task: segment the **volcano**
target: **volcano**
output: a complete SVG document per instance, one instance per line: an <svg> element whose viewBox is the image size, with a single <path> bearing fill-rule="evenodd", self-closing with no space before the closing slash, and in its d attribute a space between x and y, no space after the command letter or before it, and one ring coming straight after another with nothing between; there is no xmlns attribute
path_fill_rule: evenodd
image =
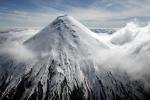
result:
<svg viewBox="0 0 150 100"><path fill-rule="evenodd" d="M104 40L95 33L91 31L79 22L72 17L67 15L57 17L52 23L51 23L39 32L34 36L24 42L23 46L34 53L37 56L27 61L17 61L7 55L0 56L0 75L0 100L149 100L150 98L149 92L144 87L142 82L138 80L132 80L128 74L124 72L117 73L108 68L106 63L104 66L100 61L101 57L96 57L98 56L98 52L109 51L110 48L105 40Z"/></svg>

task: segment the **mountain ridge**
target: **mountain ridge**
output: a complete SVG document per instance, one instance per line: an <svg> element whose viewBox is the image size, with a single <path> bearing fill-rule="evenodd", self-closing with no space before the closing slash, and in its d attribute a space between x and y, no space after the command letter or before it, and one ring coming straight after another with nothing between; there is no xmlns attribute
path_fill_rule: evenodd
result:
<svg viewBox="0 0 150 100"><path fill-rule="evenodd" d="M0 100L144 100L149 100L149 92L145 90L141 81L136 80L132 81L128 74L123 72L117 73L109 68L108 70L107 64L105 65L100 64L99 59L102 59L97 57L97 52L100 52L104 50L109 50L109 48L101 38L96 38L96 35L83 25L81 24L73 18L69 16L60 16L50 24L34 36L22 44L37 55L36 59L32 59L28 62L16 62L10 59L4 62L0 63L0 70L3 66L7 67L5 71L0 71L2 73L0 77L1 82L0 83Z"/></svg>

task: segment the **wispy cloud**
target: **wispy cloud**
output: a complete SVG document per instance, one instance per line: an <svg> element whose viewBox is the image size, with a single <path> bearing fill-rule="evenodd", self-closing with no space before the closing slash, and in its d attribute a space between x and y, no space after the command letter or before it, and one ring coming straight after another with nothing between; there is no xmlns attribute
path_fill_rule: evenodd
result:
<svg viewBox="0 0 150 100"><path fill-rule="evenodd" d="M48 24L53 19L59 15L64 14L68 14L76 18L82 22L90 27L91 26L114 27L125 25L126 22L136 19L136 18L140 20L145 22L149 21L150 17L150 1L148 0L86 0L80 1L78 0L70 2L71 1L65 0L30 0L32 1L26 0L37 8L31 10L23 8L18 9L18 8L12 10L8 7L9 8L6 7L0 8L0 18L1 22L3 22L0 26L15 26L42 26ZM28 5L26 5L26 8L28 8ZM147 18L146 19L146 20L143 19Z"/></svg>

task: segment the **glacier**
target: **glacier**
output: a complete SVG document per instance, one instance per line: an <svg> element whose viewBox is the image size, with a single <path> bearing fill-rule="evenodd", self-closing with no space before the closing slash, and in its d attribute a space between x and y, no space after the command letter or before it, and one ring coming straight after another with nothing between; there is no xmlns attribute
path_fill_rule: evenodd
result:
<svg viewBox="0 0 150 100"><path fill-rule="evenodd" d="M149 50L150 46L150 25L144 26L146 27L141 27L132 22L133 23L129 23L124 27L119 29L112 34L96 34L72 17L67 15L57 17L52 23L51 23L37 33L22 39L21 41L8 41L0 45L1 50L0 51L0 100L150 100L150 88L149 84L150 64L149 62L150 54Z"/></svg>

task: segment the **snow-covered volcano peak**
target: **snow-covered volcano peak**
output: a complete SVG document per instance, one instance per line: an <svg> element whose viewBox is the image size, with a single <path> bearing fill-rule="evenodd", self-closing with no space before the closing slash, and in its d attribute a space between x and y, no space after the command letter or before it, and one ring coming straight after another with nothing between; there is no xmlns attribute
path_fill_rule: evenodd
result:
<svg viewBox="0 0 150 100"><path fill-rule="evenodd" d="M77 22L73 17L66 15L62 15L64 16L59 16L51 23L46 27L49 28L47 27L51 28L50 27L55 29L61 31L65 29L71 30L72 28L72 26L77 26L75 27L79 26L77 23ZM78 23L79 23L80 22L78 22Z"/></svg>
<svg viewBox="0 0 150 100"><path fill-rule="evenodd" d="M35 51L46 52L48 52L52 50L53 49L61 49L66 47L67 49L71 47L78 49L81 48L86 48L80 45L89 45L88 48L91 47L92 49L92 46L97 47L107 48L106 44L102 41L98 41L99 37L97 34L92 32L87 28L75 19L73 17L66 15L63 16L60 16L58 17L51 23L38 33L33 37L25 42L25 45L29 48L30 48ZM90 43L88 42L91 41ZM95 45L97 46L94 46Z"/></svg>
<svg viewBox="0 0 150 100"><path fill-rule="evenodd" d="M108 48L107 43L110 47L112 41L105 42L105 39L103 39L91 31L79 22L70 16L65 15L58 17L51 23L34 36L25 42L23 45L19 46L15 44L6 49L2 49L2 53L0 53L0 100L150 100L149 81L146 81L148 88L144 86L142 80L137 80L130 77L130 73L136 73L136 78L140 71L142 71L146 74L142 74L145 79L149 80L149 74L145 73L147 71L141 70L144 68L149 69L145 66L150 65L146 60L150 57L146 54L149 54L149 38L144 38L149 36L149 27L146 27L146 31L142 29L140 33L132 24L128 26L133 26L134 30L129 27L119 31L117 34L117 40L115 36L110 37L111 40L115 37L115 41L121 41L118 37L123 36L127 33L132 33L136 32L136 37L132 43L132 45L125 46L127 47L116 46ZM128 56L128 51L132 51L133 51L137 54L132 56L131 52ZM25 57L32 55L33 52L35 57L31 57L33 59L29 59L30 57ZM144 37L143 41L140 40L145 32ZM126 70L130 70L129 75ZM127 46L129 46L129 50L125 49L128 48ZM9 52L7 53L3 52L4 51ZM17 60L14 58L17 57ZM123 34L119 34L123 32ZM20 53L18 52L23 51ZM27 59L20 59L25 58Z"/></svg>
<svg viewBox="0 0 150 100"><path fill-rule="evenodd" d="M59 21L62 20L63 21L68 20L72 17L66 14L65 15L59 16L55 19L55 21Z"/></svg>
<svg viewBox="0 0 150 100"><path fill-rule="evenodd" d="M72 23L71 18L71 16L65 15L61 16L59 16L49 25L56 26L62 24L66 24L69 23L67 24Z"/></svg>
<svg viewBox="0 0 150 100"><path fill-rule="evenodd" d="M72 24L76 24L74 23L78 21L71 16L67 15L61 15L63 16L59 16L50 24L54 25L61 24L59 23Z"/></svg>
<svg viewBox="0 0 150 100"><path fill-rule="evenodd" d="M63 15L59 16L58 15L57 19L63 19L71 16L68 15L66 14Z"/></svg>
<svg viewBox="0 0 150 100"><path fill-rule="evenodd" d="M60 27L64 26L64 28L69 28L67 29L71 28L74 29L77 28L81 30L79 31L83 31L95 38L100 39L98 38L99 36L98 35L92 32L92 31L82 24L77 20L71 16L67 15L62 15L64 16L59 16L48 26L55 27L56 28L57 26L57 28Z"/></svg>

